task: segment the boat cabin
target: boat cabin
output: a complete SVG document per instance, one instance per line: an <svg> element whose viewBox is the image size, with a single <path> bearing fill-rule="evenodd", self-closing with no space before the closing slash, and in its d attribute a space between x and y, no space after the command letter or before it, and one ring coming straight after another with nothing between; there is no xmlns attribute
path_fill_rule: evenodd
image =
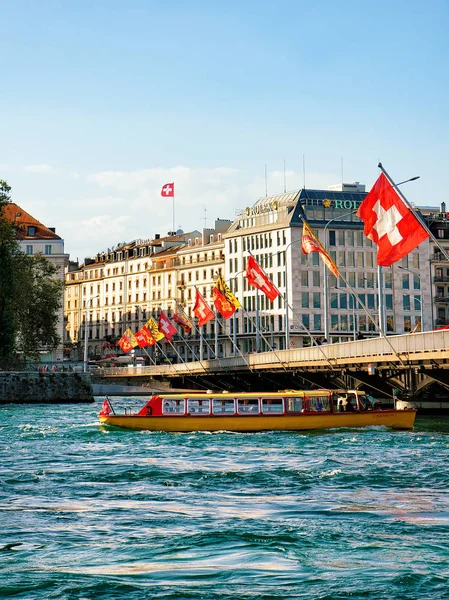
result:
<svg viewBox="0 0 449 600"><path fill-rule="evenodd" d="M154 395L138 414L138 416L249 416L261 415L272 416L292 414L301 414L351 412L367 411L374 408L366 394L357 390L315 390L313 391L290 391L262 394L243 394L235 393L210 394L170 395L164 396Z"/></svg>

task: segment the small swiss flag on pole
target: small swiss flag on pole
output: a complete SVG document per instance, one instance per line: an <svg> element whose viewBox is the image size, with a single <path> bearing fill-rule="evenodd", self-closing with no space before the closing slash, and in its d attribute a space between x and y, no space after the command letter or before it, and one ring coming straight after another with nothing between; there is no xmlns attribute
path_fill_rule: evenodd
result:
<svg viewBox="0 0 449 600"><path fill-rule="evenodd" d="M161 190L161 196L164 197L174 197L174 182L170 183L168 183L163 186Z"/></svg>

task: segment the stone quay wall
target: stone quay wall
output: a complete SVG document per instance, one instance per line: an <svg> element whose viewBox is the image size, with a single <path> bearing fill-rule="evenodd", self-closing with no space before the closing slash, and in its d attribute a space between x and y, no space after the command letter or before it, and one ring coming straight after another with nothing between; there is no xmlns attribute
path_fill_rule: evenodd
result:
<svg viewBox="0 0 449 600"><path fill-rule="evenodd" d="M0 372L0 404L15 403L70 403L93 402L94 400L90 374L86 373L46 372Z"/></svg>

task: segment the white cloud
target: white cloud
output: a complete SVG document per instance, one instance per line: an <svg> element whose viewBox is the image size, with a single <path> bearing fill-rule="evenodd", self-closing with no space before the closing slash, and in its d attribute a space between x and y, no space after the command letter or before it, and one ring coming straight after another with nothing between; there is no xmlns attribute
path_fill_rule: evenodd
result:
<svg viewBox="0 0 449 600"><path fill-rule="evenodd" d="M32 173L46 174L47 173L54 172L54 170L52 166L45 164L36 164L32 165L27 165L22 168L27 172Z"/></svg>
<svg viewBox="0 0 449 600"><path fill-rule="evenodd" d="M74 257L78 256L81 260L119 242L153 238L155 233L165 235L173 229L173 203L171 198L162 198L160 194L162 186L168 182L175 181L175 229L181 227L184 231L201 230L205 225L205 216L208 227L212 227L216 218L234 220L237 211L253 204L265 194L265 179L263 175L255 177L236 169L224 167L214 168L191 168L183 166L123 171L105 171L89 174L87 184L90 194L82 197L78 188L78 198L70 201L71 218L58 223L58 232L64 238L67 251ZM325 189L329 184L338 182L338 176L330 174L306 173L307 187ZM268 195L281 194L284 188L284 171L268 172ZM289 169L286 174L287 191L302 188L303 174ZM60 207L66 210L63 202Z"/></svg>

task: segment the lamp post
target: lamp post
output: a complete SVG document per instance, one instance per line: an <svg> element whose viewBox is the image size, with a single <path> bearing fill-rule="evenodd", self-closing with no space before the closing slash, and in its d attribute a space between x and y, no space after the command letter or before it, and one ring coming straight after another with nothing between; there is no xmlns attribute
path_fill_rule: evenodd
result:
<svg viewBox="0 0 449 600"><path fill-rule="evenodd" d="M323 288L324 292L324 326L325 338L328 344L330 343L329 332L329 302L328 277L327 268L323 261L324 277L324 284ZM338 219L342 219L347 216L354 214L359 209L355 209L351 211L338 216L331 219L327 222L324 228L324 242L323 246L326 251L327 245L327 229L330 224Z"/></svg>
<svg viewBox="0 0 449 600"><path fill-rule="evenodd" d="M424 330L424 305L422 301L422 293L421 276L420 274L413 271L407 268L400 266L398 266L398 268L404 271L406 271L412 274L417 276L419 279L420 294L420 298L417 298L420 303L420 308L421 328L421 332L425 331Z"/></svg>
<svg viewBox="0 0 449 600"><path fill-rule="evenodd" d="M93 300L99 297L99 294L86 301L86 314L85 325L84 348L84 353L83 370L85 373L88 372L88 345L89 323L89 306Z"/></svg>

